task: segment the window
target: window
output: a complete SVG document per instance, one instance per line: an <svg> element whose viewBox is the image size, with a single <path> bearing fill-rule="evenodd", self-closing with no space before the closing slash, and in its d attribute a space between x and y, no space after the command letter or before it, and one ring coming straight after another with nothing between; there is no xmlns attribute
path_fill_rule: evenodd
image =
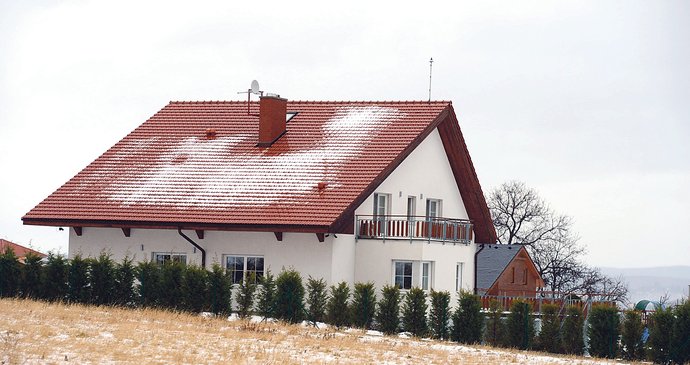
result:
<svg viewBox="0 0 690 365"><path fill-rule="evenodd" d="M426 216L428 220L433 220L440 217L442 215L441 210L441 205L442 201L439 199L427 199L426 206Z"/></svg>
<svg viewBox="0 0 690 365"><path fill-rule="evenodd" d="M382 219L386 217L389 213L390 208L389 203L390 205L390 194L374 193L374 215L375 219Z"/></svg>
<svg viewBox="0 0 690 365"><path fill-rule="evenodd" d="M428 290L430 289L431 279L431 262L422 262L421 265L421 288L424 290Z"/></svg>
<svg viewBox="0 0 690 365"><path fill-rule="evenodd" d="M416 213L416 197L414 196L408 196L407 205L407 217L408 221L412 221L415 219Z"/></svg>
<svg viewBox="0 0 690 365"><path fill-rule="evenodd" d="M261 277L263 277L264 271L264 258L259 256L245 256L225 255L225 267L232 284L239 284L245 277L245 276L254 274L255 281L258 282Z"/></svg>
<svg viewBox="0 0 690 365"><path fill-rule="evenodd" d="M528 277L527 268L526 268L524 269L523 270L523 282L522 280L523 285L526 285L527 283Z"/></svg>
<svg viewBox="0 0 690 365"><path fill-rule="evenodd" d="M412 289L412 269L413 263L410 261L395 261L395 267L394 284L401 289Z"/></svg>
<svg viewBox="0 0 690 365"><path fill-rule="evenodd" d="M434 263L430 261L393 261L393 284L399 288L405 290L411 289L413 287L418 287L424 290L429 290L433 288Z"/></svg>
<svg viewBox="0 0 690 365"><path fill-rule="evenodd" d="M513 266L511 269L511 283L515 283L515 269Z"/></svg>
<svg viewBox="0 0 690 365"><path fill-rule="evenodd" d="M158 252L153 252L152 255L152 261L160 265L167 263L172 263L170 262L186 264L186 253L174 253L170 252L166 253Z"/></svg>
<svg viewBox="0 0 690 365"><path fill-rule="evenodd" d="M463 275L464 263L461 262L456 264L455 280L455 290L459 292L462 288L462 281Z"/></svg>

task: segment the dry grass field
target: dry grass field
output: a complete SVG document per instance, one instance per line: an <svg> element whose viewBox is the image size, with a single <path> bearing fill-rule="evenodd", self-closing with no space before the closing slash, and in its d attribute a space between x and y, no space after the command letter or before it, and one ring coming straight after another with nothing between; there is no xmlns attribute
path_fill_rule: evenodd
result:
<svg viewBox="0 0 690 365"><path fill-rule="evenodd" d="M2 299L0 303L0 364L7 364L128 364L180 364L249 363L272 364L331 363L382 364L441 364L445 363L486 364L592 364L606 363L591 359L556 356L538 353L494 349L480 346L464 346L446 342L382 336L357 330L340 331L274 323L256 323L248 321L230 321L225 318L211 318L189 314L146 309L140 310L46 303L28 300Z"/></svg>

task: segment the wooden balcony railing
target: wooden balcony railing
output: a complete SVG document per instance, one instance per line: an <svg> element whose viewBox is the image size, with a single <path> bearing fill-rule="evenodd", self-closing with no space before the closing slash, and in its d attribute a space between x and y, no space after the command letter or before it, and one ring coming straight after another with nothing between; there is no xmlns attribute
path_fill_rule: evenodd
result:
<svg viewBox="0 0 690 365"><path fill-rule="evenodd" d="M356 218L356 237L368 239L399 239L420 240L437 241L470 244L473 238L472 223L468 220L463 219L441 218L414 217L402 216L366 216L358 215Z"/></svg>

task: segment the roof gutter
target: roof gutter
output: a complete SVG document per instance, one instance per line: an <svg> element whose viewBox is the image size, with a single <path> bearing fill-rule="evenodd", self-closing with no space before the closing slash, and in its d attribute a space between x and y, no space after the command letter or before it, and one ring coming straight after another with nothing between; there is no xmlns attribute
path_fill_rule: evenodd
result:
<svg viewBox="0 0 690 365"><path fill-rule="evenodd" d="M481 244L480 249L475 252L474 259L474 288L475 294L479 295L478 294L477 281L477 258L479 253L484 249L485 245L483 244Z"/></svg>
<svg viewBox="0 0 690 365"><path fill-rule="evenodd" d="M178 227L178 232L180 236L181 236L196 248L201 251L202 257L201 262L201 266L202 268L206 268L205 264L206 260L206 252L203 248L193 241L193 240L183 233L181 227Z"/></svg>

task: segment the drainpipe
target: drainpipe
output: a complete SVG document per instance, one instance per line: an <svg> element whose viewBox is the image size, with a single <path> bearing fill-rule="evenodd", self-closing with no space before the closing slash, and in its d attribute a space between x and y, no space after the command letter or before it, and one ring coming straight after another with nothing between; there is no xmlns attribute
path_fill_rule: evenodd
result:
<svg viewBox="0 0 690 365"><path fill-rule="evenodd" d="M206 268L205 266L206 258L206 254L205 250L196 243L186 235L182 232L181 227L178 227L178 232L180 236L181 236L191 244L199 250L200 250L202 255L201 264L202 268Z"/></svg>
<svg viewBox="0 0 690 365"><path fill-rule="evenodd" d="M480 252L484 249L484 244L481 244L480 249L476 251L474 258L474 288L475 294L478 294L477 281L477 257Z"/></svg>

